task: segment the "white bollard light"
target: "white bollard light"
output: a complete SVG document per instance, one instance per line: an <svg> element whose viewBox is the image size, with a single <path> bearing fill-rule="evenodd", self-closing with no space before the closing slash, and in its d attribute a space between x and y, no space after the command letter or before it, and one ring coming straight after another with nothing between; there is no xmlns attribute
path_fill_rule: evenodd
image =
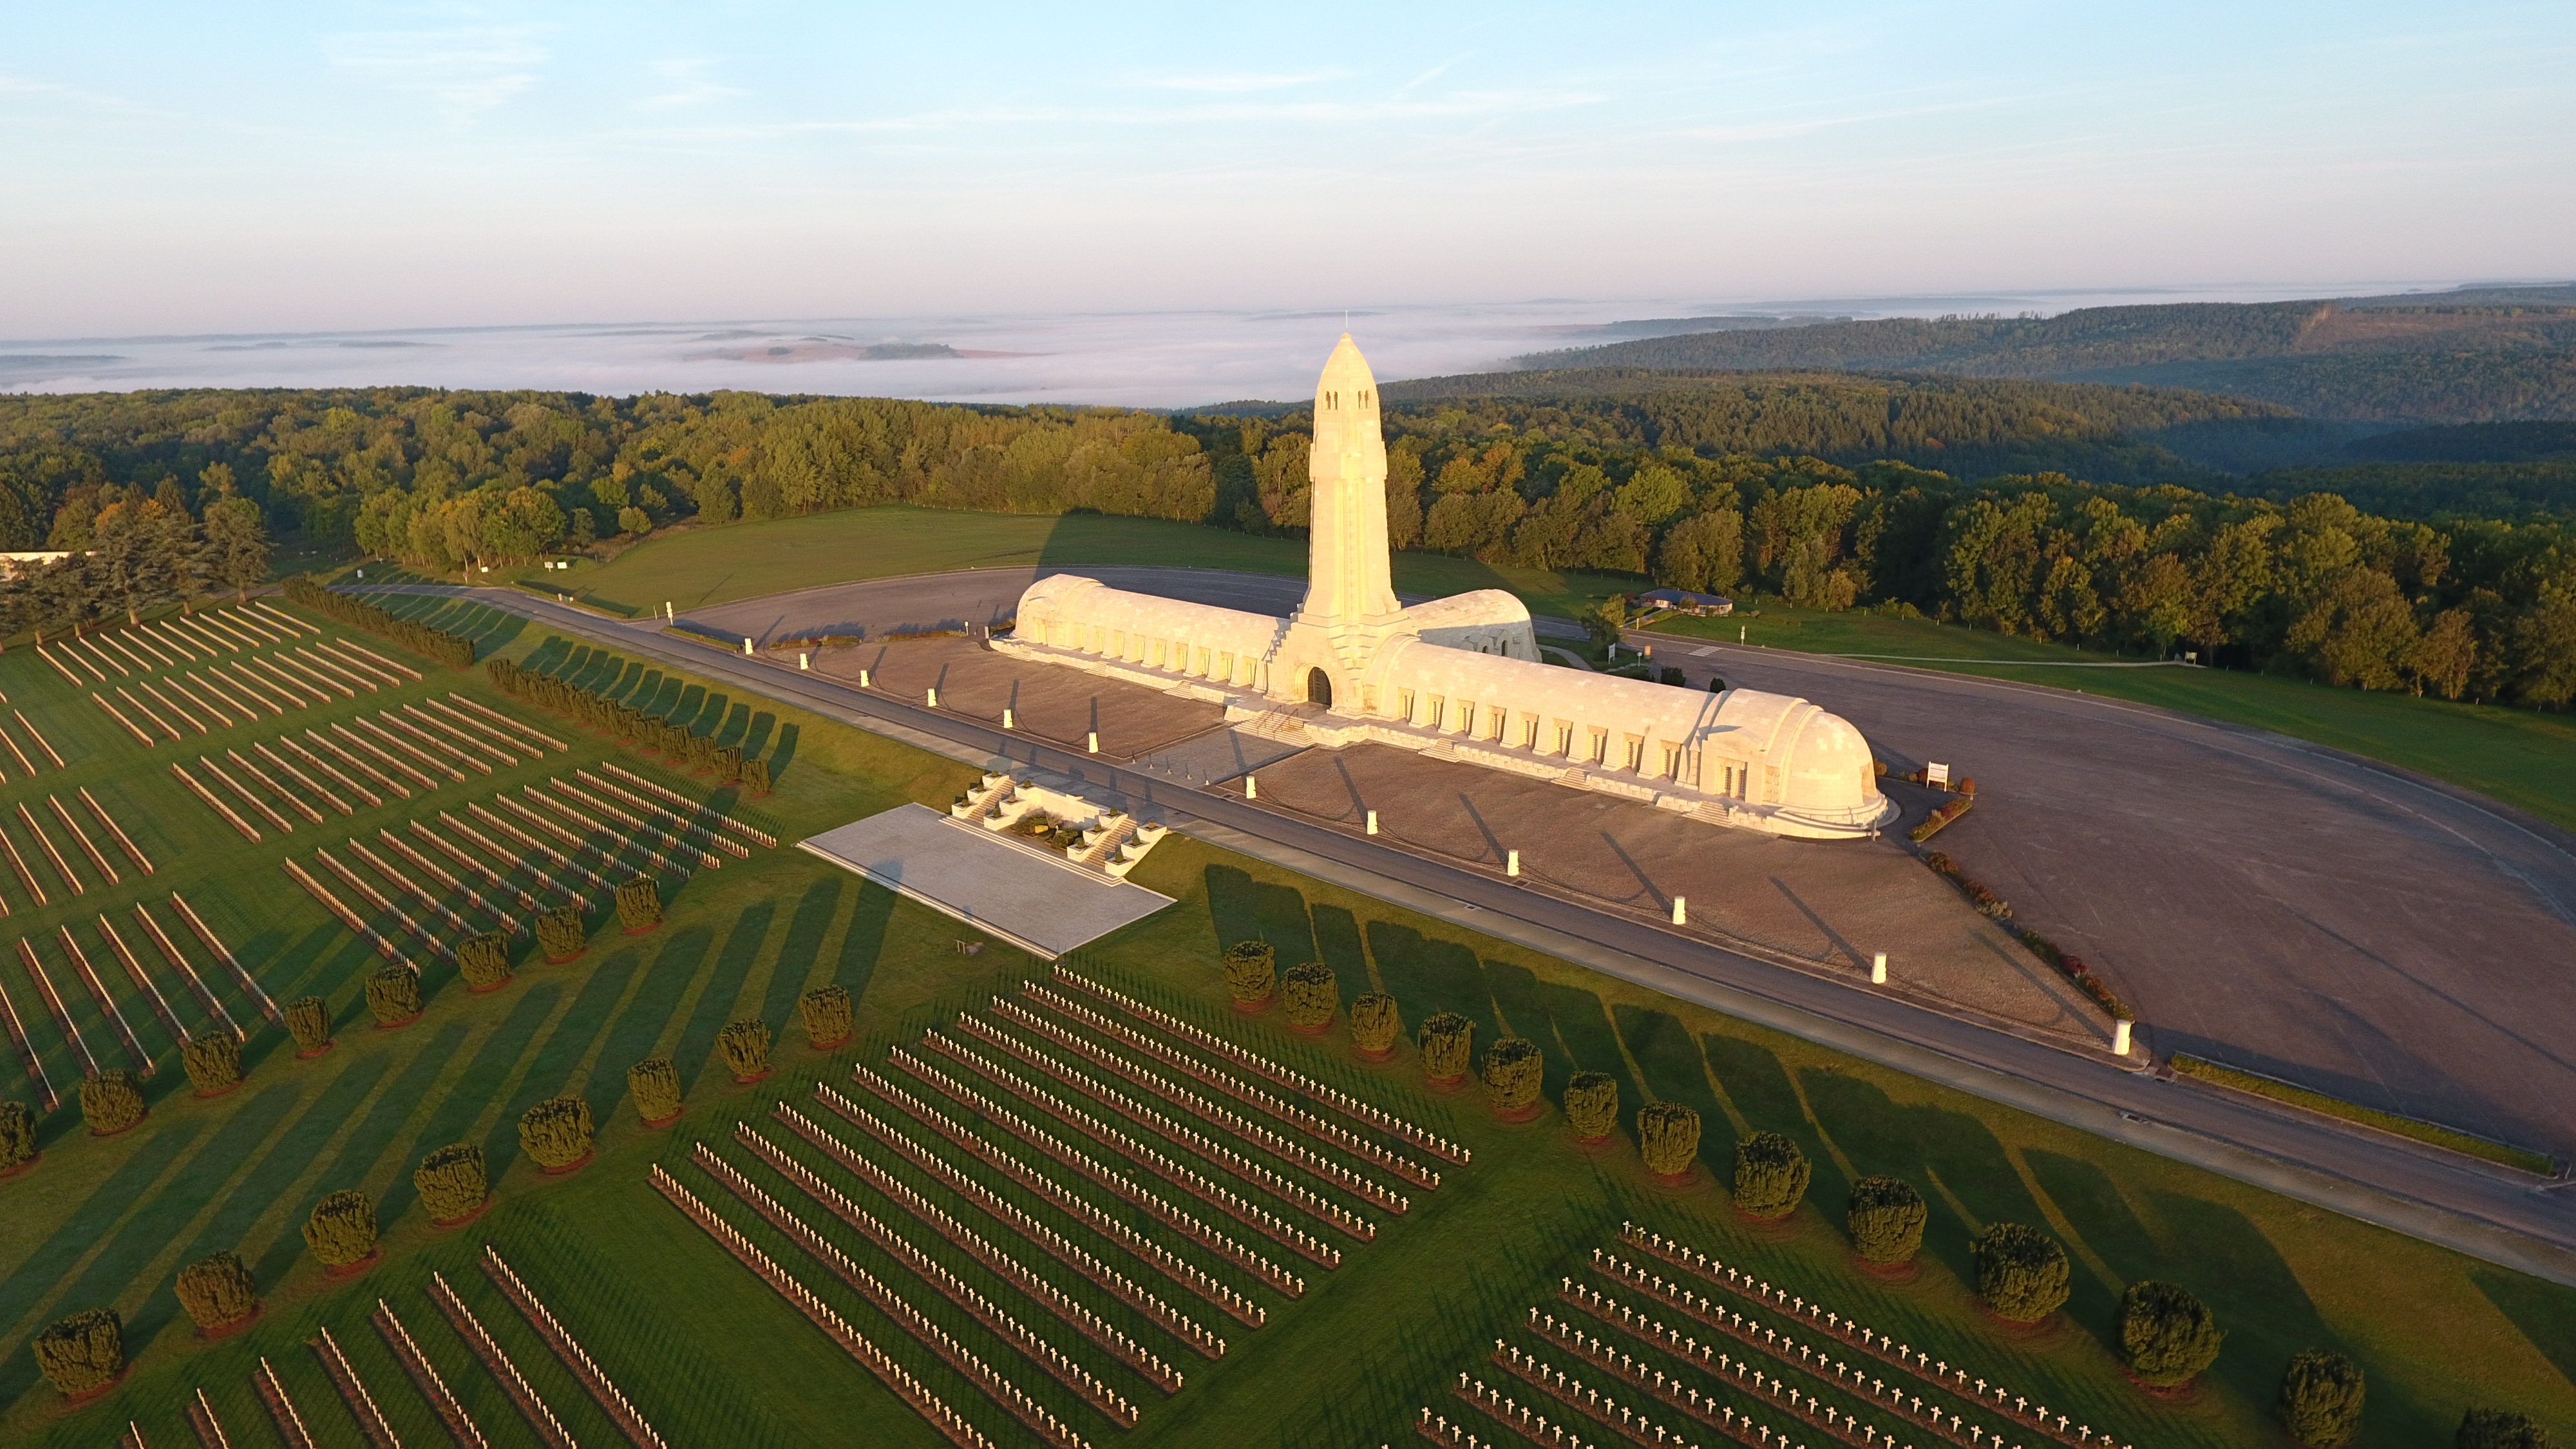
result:
<svg viewBox="0 0 2576 1449"><path fill-rule="evenodd" d="M937 692L935 687L931 687L926 690L927 706L931 708L937 708L938 704Z"/></svg>
<svg viewBox="0 0 2576 1449"><path fill-rule="evenodd" d="M753 655L754 651L753 640L746 636L743 641L743 653L747 656Z"/></svg>
<svg viewBox="0 0 2576 1449"><path fill-rule="evenodd" d="M1749 626L1740 625L1739 630L1739 643L1746 642L1749 630Z"/></svg>
<svg viewBox="0 0 2576 1449"><path fill-rule="evenodd" d="M1520 866L1519 853L1517 849L1507 850L1506 867L1506 873L1508 877L1517 877L1520 873Z"/></svg>
<svg viewBox="0 0 2576 1449"><path fill-rule="evenodd" d="M804 651L799 651L799 667L800 671L810 670L810 655Z"/></svg>
<svg viewBox="0 0 2576 1449"><path fill-rule="evenodd" d="M1087 734L1087 752L1096 754L1099 749L1098 735L1095 730Z"/></svg>
<svg viewBox="0 0 2576 1449"><path fill-rule="evenodd" d="M675 621L675 614L672 603L666 600L665 611L666 609L666 622L670 622Z"/></svg>
<svg viewBox="0 0 2576 1449"><path fill-rule="evenodd" d="M859 673L859 687L866 688L870 686L870 671L862 667Z"/></svg>
<svg viewBox="0 0 2576 1449"><path fill-rule="evenodd" d="M1887 953L1878 951L1873 957L1870 977L1872 984L1884 985L1887 980Z"/></svg>
<svg viewBox="0 0 2576 1449"><path fill-rule="evenodd" d="M1686 925L1686 897L1676 896L1672 900L1671 919L1672 924L1676 926Z"/></svg>
<svg viewBox="0 0 2576 1449"><path fill-rule="evenodd" d="M1005 707L1002 718L1002 729L1009 730L1015 728L1014 713L1011 708Z"/></svg>
<svg viewBox="0 0 2576 1449"><path fill-rule="evenodd" d="M1257 799L1257 778L1248 773L1245 777L1246 795L1247 800Z"/></svg>
<svg viewBox="0 0 2576 1449"><path fill-rule="evenodd" d="M1372 808L1366 812L1365 833L1372 836L1378 834L1378 813Z"/></svg>
<svg viewBox="0 0 2576 1449"><path fill-rule="evenodd" d="M2132 1028L2133 1022L2124 1019L2114 1021L2114 1038L2112 1048L2112 1055L2124 1058L2130 1054Z"/></svg>

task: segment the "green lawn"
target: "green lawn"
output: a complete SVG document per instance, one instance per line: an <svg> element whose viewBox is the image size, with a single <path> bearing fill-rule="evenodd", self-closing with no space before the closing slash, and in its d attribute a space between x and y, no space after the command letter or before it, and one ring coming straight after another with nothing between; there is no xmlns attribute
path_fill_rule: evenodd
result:
<svg viewBox="0 0 2576 1449"><path fill-rule="evenodd" d="M2112 667L2141 661L1928 621L1803 610L1765 602L1759 618L1673 618L1654 626L1660 632L1812 653L1858 657L2103 695L2264 729L2404 767L2478 792L2568 828L2576 828L2576 717L2348 689L2274 676L2182 666Z"/></svg>
<svg viewBox="0 0 2576 1449"><path fill-rule="evenodd" d="M478 577L478 582L517 580L546 591L571 590L586 602L629 617L660 610L666 600L684 609L826 583L969 568L1160 563L1303 577L1307 564L1306 542L1176 522L1091 514L1025 515L943 511L900 506L824 513L720 528L690 528L647 539L605 564L577 558L569 571L528 568ZM1506 588L1522 596L1533 610L1570 616L1590 600L1639 587L1633 577L1492 566L1445 556L1401 552L1394 559L1395 585L1404 592L1440 596L1482 588Z"/></svg>
<svg viewBox="0 0 2576 1449"><path fill-rule="evenodd" d="M2145 1446L2275 1443L2266 1414L2283 1362L2311 1344L2352 1352L2371 1374L2368 1446L2444 1442L2465 1404L2503 1404L2576 1425L2576 1294L1952 1092L1175 836L1137 874L1179 904L1091 948L1083 967L1466 1143L1477 1158L1327 1274L1297 1303L1260 1293L1273 1317L1212 1366L1159 1341L1192 1382L1169 1402L1118 1370L1145 1421L1118 1435L839 1227L823 1230L1098 1444L1371 1444L1398 1440L1418 1405L1452 1415L1444 1388L1631 1216ZM152 1443L188 1443L181 1400L203 1386L240 1445L273 1442L246 1376L267 1356L327 1443L357 1441L305 1339L329 1326L409 1443L445 1440L366 1319L386 1298L496 1444L534 1442L420 1290L441 1270L585 1443L615 1435L471 1263L493 1241L676 1446L842 1443L931 1446L934 1435L643 1184L658 1160L739 1225L752 1220L683 1161L686 1151L949 1018L1030 969L1006 948L957 953L965 928L787 849L692 878L652 936L604 936L573 966L528 966L506 992L472 997L439 971L427 1019L399 1033L370 1032L351 998L373 959L281 881L273 849L242 849L196 804L140 801L175 853L166 874L207 903L275 994L325 990L342 1010L340 1047L304 1062L261 1033L249 1087L220 1101L192 1101L164 1075L145 1126L104 1142L82 1136L71 1108L48 1122L43 1163L0 1192L0 1439L94 1445L134 1418ZM1357 1063L1340 1031L1314 1042L1226 1011L1213 952L1249 934L1336 968L1344 998L1382 986L1414 1021L1445 1008L1541 1044L1551 1099L1577 1066L1613 1072L1629 1108L1650 1095L1696 1105L1707 1124L1701 1182L1676 1191L1646 1181L1625 1141L1594 1155L1573 1148L1555 1117L1502 1126L1470 1095L1431 1092L1407 1054L1383 1068ZM796 712L737 702L478 612L426 601L413 607L483 629L490 647L635 691L696 698L700 717L739 722L783 768L768 810L786 839L908 799L944 800L968 770ZM2108 1315L2123 1283L2153 1275L2206 1297L2231 1336L2193 1403L2164 1405L2131 1389L2108 1354ZM1963 1288L1968 1233L1995 1219L2040 1224L2070 1247L2076 1287L2062 1333L2032 1340L1984 1321ZM102 1302L125 1313L136 1371L104 1404L65 1417L23 1346L43 1321ZM1881 1171L1911 1178L1933 1205L1922 1278L1894 1287L1855 1272L1838 1221L1848 1181ZM1816 1163L1809 1203L1784 1230L1743 1226L1717 1184L1738 1131L1787 1131ZM168 1288L177 1265L228 1246L255 1265L269 1305L256 1329L220 1344L197 1342ZM295 1233L315 1197L348 1184L377 1194L386 1224L387 1261L356 1284L325 1281ZM479 1141L499 1168L494 1209L470 1230L442 1233L424 1222L407 1171L432 1146ZM510 1123L529 1102L566 1090L585 1094L602 1124L599 1159L570 1179L545 1179L518 1155ZM755 1226L753 1237L1003 1443L1026 1436L821 1270ZM674 1054L689 1085L687 1117L670 1133L645 1133L624 1098L623 1067L657 1050ZM861 1040L826 1056L805 1048L790 1016L797 991L829 980L861 998ZM708 1064L717 1025L747 1014L779 1031L779 1076L745 1089ZM86 766L139 790L163 762L130 743L84 739ZM35 659L0 658L0 687L20 702L47 692ZM1126 1311L1026 1251L1058 1285L1155 1343ZM909 1238L1001 1300L1005 1292L930 1235L905 1225ZM851 1195L891 1224L904 1220L852 1184ZM610 747L550 721L587 756Z"/></svg>

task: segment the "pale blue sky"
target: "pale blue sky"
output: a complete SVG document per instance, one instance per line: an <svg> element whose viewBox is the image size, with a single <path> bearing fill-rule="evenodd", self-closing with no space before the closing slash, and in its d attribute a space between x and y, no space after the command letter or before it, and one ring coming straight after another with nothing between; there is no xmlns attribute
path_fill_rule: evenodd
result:
<svg viewBox="0 0 2576 1449"><path fill-rule="evenodd" d="M1797 297L1956 290L2567 277L2576 253L2576 4L2237 4L1301 6L614 5L17 5L0 41L0 336L1025 310L1355 306L1547 297Z"/></svg>

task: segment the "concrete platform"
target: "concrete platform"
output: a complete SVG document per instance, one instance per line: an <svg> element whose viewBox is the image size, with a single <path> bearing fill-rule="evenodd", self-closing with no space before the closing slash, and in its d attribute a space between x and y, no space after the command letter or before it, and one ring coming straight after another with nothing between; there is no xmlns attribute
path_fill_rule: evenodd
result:
<svg viewBox="0 0 2576 1449"><path fill-rule="evenodd" d="M797 842L802 849L1045 959L1053 959L1172 904L1172 898L1127 882L1108 879L918 804L907 804Z"/></svg>

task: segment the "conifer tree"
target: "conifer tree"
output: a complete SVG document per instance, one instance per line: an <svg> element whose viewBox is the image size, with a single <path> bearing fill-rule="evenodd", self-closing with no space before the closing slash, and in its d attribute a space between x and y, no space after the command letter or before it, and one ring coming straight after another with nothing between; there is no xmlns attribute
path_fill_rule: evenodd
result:
<svg viewBox="0 0 2576 1449"><path fill-rule="evenodd" d="M418 1018L423 1008L418 974L407 966L391 964L371 974L365 984L365 996L370 1013L380 1027L398 1026Z"/></svg>
<svg viewBox="0 0 2576 1449"><path fill-rule="evenodd" d="M578 958L586 948L586 927L579 903L568 903L538 917L536 927L540 948L550 963L559 964Z"/></svg>
<svg viewBox="0 0 2576 1449"><path fill-rule="evenodd" d="M1391 1052L1402 1030L1399 1008L1395 997L1382 993L1369 993L1354 999L1350 1009L1350 1028L1354 1046L1365 1055L1382 1058Z"/></svg>
<svg viewBox="0 0 2576 1449"><path fill-rule="evenodd" d="M628 1069L627 1077L640 1119L648 1126L665 1125L679 1116L682 1109L682 1091L675 1065L668 1057L652 1057L639 1062Z"/></svg>
<svg viewBox="0 0 2576 1449"><path fill-rule="evenodd" d="M12 1171L35 1160L39 1152L37 1129L34 1114L25 1104L12 1099L0 1103L0 1174Z"/></svg>
<svg viewBox="0 0 2576 1449"><path fill-rule="evenodd" d="M434 1221L444 1224L461 1220L481 1208L489 1193L488 1169L482 1148L472 1144L455 1144L432 1150L421 1162L412 1174L415 1188Z"/></svg>
<svg viewBox="0 0 2576 1449"><path fill-rule="evenodd" d="M471 989L488 991L510 980L507 938L495 930L463 940L455 947L460 976Z"/></svg>
<svg viewBox="0 0 2576 1449"><path fill-rule="evenodd" d="M115 1383L126 1369L121 1318L112 1308L95 1308L76 1313L49 1325L36 1336L33 1346L40 1373L59 1392L70 1397L94 1394Z"/></svg>
<svg viewBox="0 0 2576 1449"><path fill-rule="evenodd" d="M182 1046L183 1066L196 1093L201 1096L210 1096L238 1085L242 1079L240 1042L230 1031L216 1028L189 1039Z"/></svg>
<svg viewBox="0 0 2576 1449"><path fill-rule="evenodd" d="M1418 1042L1425 1072L1431 1081L1439 1083L1455 1082L1463 1078L1471 1063L1474 1026L1469 1018L1454 1012L1443 1012L1426 1019L1420 1029Z"/></svg>
<svg viewBox="0 0 2576 1449"><path fill-rule="evenodd" d="M1701 1128L1699 1113L1679 1103L1657 1102L1642 1106L1638 1115L1639 1153L1649 1171L1662 1178L1677 1178L1689 1171L1697 1157Z"/></svg>
<svg viewBox="0 0 2576 1449"><path fill-rule="evenodd" d="M648 932L658 926L663 918L657 882L650 877L639 876L619 886L616 892L616 909L622 929L629 934Z"/></svg>
<svg viewBox="0 0 2576 1449"><path fill-rule="evenodd" d="M2063 1305L2069 1294L2070 1264L2062 1246L2036 1229L2018 1223L2000 1222L1991 1225L1971 1243L1979 1292L1988 1310L2008 1322L2036 1323Z"/></svg>
<svg viewBox="0 0 2576 1449"><path fill-rule="evenodd" d="M1859 1179L1853 1184L1846 1222L1857 1252L1864 1261L1884 1268L1909 1262L1918 1253L1929 1210L1920 1193L1908 1182L1894 1177L1872 1176Z"/></svg>
<svg viewBox="0 0 2576 1449"><path fill-rule="evenodd" d="M854 1015L851 994L844 988L831 983L802 993L799 1000L799 1011L811 1046L819 1050L827 1050L845 1043L854 1031Z"/></svg>
<svg viewBox="0 0 2576 1449"><path fill-rule="evenodd" d="M1594 1142L1604 1140L1614 1131L1618 1120L1619 1090L1616 1078L1600 1071L1576 1072L1569 1080L1564 1097L1564 1108L1569 1128L1579 1141Z"/></svg>
<svg viewBox="0 0 2576 1449"><path fill-rule="evenodd" d="M767 1075L772 1037L766 1023L756 1019L730 1021L718 1031L719 1052L736 1081L746 1083Z"/></svg>
<svg viewBox="0 0 2576 1449"><path fill-rule="evenodd" d="M1777 1220L1795 1211L1811 1180L1812 1166L1794 1140L1778 1132L1758 1132L1737 1142L1733 1167L1733 1194L1737 1210L1761 1221Z"/></svg>
<svg viewBox="0 0 2576 1449"><path fill-rule="evenodd" d="M1241 1004L1252 1005L1267 1001L1276 987L1275 952L1268 942L1260 940L1245 940L1228 947L1222 957L1225 984L1232 999Z"/></svg>
<svg viewBox="0 0 2576 1449"><path fill-rule="evenodd" d="M2276 1411L2293 1441L2310 1449L2345 1449L2358 1434L2364 1406L2366 1382L2362 1367L2341 1353L2313 1349L2300 1352L2290 1360L2282 1384Z"/></svg>
<svg viewBox="0 0 2576 1449"><path fill-rule="evenodd" d="M182 1307L201 1330L215 1330L240 1322L259 1308L254 1278L244 1261L234 1252L223 1251L179 1269L174 1287Z"/></svg>
<svg viewBox="0 0 2576 1449"><path fill-rule="evenodd" d="M106 1070L84 1079L79 1089L79 1097L84 1121L94 1136L108 1136L125 1131L142 1121L147 1111L145 1100L130 1071L121 1068Z"/></svg>
<svg viewBox="0 0 2576 1449"><path fill-rule="evenodd" d="M346 1268L361 1262L376 1250L377 1226L374 1204L366 1193L355 1190L339 1190L326 1195L315 1206L302 1230L309 1248L327 1268Z"/></svg>
<svg viewBox="0 0 2576 1449"><path fill-rule="evenodd" d="M286 1026L302 1057L316 1055L332 1046L328 1004L319 996L305 996L288 1002L282 1011Z"/></svg>
<svg viewBox="0 0 2576 1449"><path fill-rule="evenodd" d="M1544 1059L1537 1044L1522 1037L1502 1037L1487 1049L1480 1068L1480 1077L1490 1108L1499 1115L1513 1116L1528 1110L1538 1099L1543 1083Z"/></svg>
<svg viewBox="0 0 2576 1449"><path fill-rule="evenodd" d="M522 1149L543 1168L557 1171L579 1163L590 1154L594 1127L587 1100L578 1096L560 1096L542 1100L523 1113L517 1127Z"/></svg>
<svg viewBox="0 0 2576 1449"><path fill-rule="evenodd" d="M1284 977L1283 1004L1288 1021L1294 1027L1306 1030L1320 1030L1328 1024L1339 1004L1335 974L1329 964L1319 961L1309 961L1290 967Z"/></svg>

